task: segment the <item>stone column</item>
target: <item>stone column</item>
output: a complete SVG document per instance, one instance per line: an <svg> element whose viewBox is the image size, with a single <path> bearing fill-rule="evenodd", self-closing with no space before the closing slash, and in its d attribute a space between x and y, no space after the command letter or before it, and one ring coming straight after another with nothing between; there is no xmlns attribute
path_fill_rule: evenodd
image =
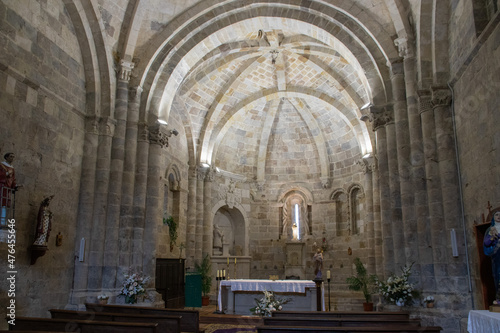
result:
<svg viewBox="0 0 500 333"><path fill-rule="evenodd" d="M82 172L79 197L79 208L77 220L77 224L75 248L75 252L78 256L80 249L80 241L83 237L89 245L91 238L93 223L93 214L96 173L96 167L98 152L98 120L94 117L86 118L84 145L83 149L84 153L82 161ZM74 291L82 291L86 289L88 276L88 260L80 261L75 257L75 272L73 284ZM76 304L81 303L76 299L71 299L69 304ZM84 256L88 256L88 245L87 245Z"/></svg>
<svg viewBox="0 0 500 333"><path fill-rule="evenodd" d="M432 87L432 102L436 128L436 134L437 152L439 164L439 174L441 182L441 188L444 219L446 230L445 238L441 241L447 246L446 261L449 264L452 257L451 240L450 231L455 228L457 238L461 238L463 234L461 223L461 208L460 204L458 172L454 137L454 133L451 110L450 106L451 102L451 91L446 87ZM466 268L463 259L461 262L463 275L466 275ZM463 243L458 239L457 244ZM455 266L456 272L460 271ZM447 275L451 273L448 269Z"/></svg>
<svg viewBox="0 0 500 333"><path fill-rule="evenodd" d="M88 289L100 289L102 285L103 257L106 235L106 213L108 205L107 201L108 197L111 155L112 139L114 131L115 121L109 118L101 118L99 121L99 135L97 152L96 169L96 183L94 193L94 201L92 227L91 239L85 245L89 247L88 264Z"/></svg>
<svg viewBox="0 0 500 333"><path fill-rule="evenodd" d="M373 156L368 157L363 159L360 164L363 166L364 180L364 188L365 200L366 204L365 211L366 212L365 217L366 233L368 237L368 258L367 267L369 272L374 273L376 270L375 245L375 226L373 206L374 201L373 180L373 175L372 171L373 167Z"/></svg>
<svg viewBox="0 0 500 333"><path fill-rule="evenodd" d="M149 148L147 179L146 204L145 214L144 235L142 240L143 256L143 271L148 275L155 276L157 246L158 242L158 227L162 225L163 197L163 186L162 147L168 147L168 133L164 125L157 124L150 127L149 134L150 143Z"/></svg>
<svg viewBox="0 0 500 333"><path fill-rule="evenodd" d="M402 219L400 228L403 233L403 237L404 247L400 248L401 252L404 248L404 261L399 264L405 264L409 262L416 262L415 267L418 271L418 241L417 226L414 208L414 197L412 179L412 166L410 158L411 150L409 133L408 116L407 112L404 69L404 63L392 63L392 73L391 78L394 106L394 114L397 143L398 178L400 183L401 209Z"/></svg>
<svg viewBox="0 0 500 333"><path fill-rule="evenodd" d="M436 147L435 132L434 115L432 111L431 97L430 92L421 90L419 93L419 100L422 130L422 134L425 162L425 175L427 194L427 201L429 216L427 223L427 232L419 238L423 243L428 242L432 250L432 256L422 257L422 265L433 266L432 272L426 272L422 277L422 285L429 290L436 290L436 285L435 274L443 269L445 259L442 246L444 234L444 226L441 198L439 170L438 160Z"/></svg>
<svg viewBox="0 0 500 333"><path fill-rule="evenodd" d="M398 156L395 124L393 118L394 111L390 107L386 107L386 109L390 110L391 119L388 120L385 127L386 129L387 154L389 173L390 200L391 204L391 221L394 257L394 261L396 269L397 270L406 264L404 230L403 226L402 213L401 193L400 186L400 179L398 161Z"/></svg>
<svg viewBox="0 0 500 333"><path fill-rule="evenodd" d="M197 212L197 168L190 166L189 168L188 183L189 191L188 195L187 216L186 241L186 267L194 267L195 252L196 246Z"/></svg>
<svg viewBox="0 0 500 333"><path fill-rule="evenodd" d="M128 105L128 84L134 63L126 62L122 60L117 82L115 113L116 124L112 143L109 186L108 189L108 203L106 221L103 272L103 288L113 288L116 277L117 263L117 258L119 251L118 245L120 221L120 212L122 188L122 181L125 151L125 139Z"/></svg>
<svg viewBox="0 0 500 333"><path fill-rule="evenodd" d="M211 207L212 189L212 184L215 174L215 169L210 168L206 171L204 189L204 197L203 206L204 204L203 213L204 216L203 221L203 251L202 256L205 256L207 253L210 257L212 255L213 239L212 212L211 214L212 205Z"/></svg>
<svg viewBox="0 0 500 333"><path fill-rule="evenodd" d="M123 245L123 249L126 251L120 261L127 262L124 267L121 263L122 270L130 266L139 267L143 267L142 247L143 243L145 209L146 205L146 198L149 152L149 127L144 123L139 123L138 128L139 134L137 147L136 166L134 188L133 215L133 219L131 224L127 225L125 229L119 230L123 234L125 238L119 238Z"/></svg>
<svg viewBox="0 0 500 333"><path fill-rule="evenodd" d="M195 257L195 261L201 262L202 258L203 246L203 236L204 226L203 222L204 216L204 181L207 169L201 167L198 169L197 176L196 203L196 238Z"/></svg>
<svg viewBox="0 0 500 333"><path fill-rule="evenodd" d="M428 232L428 216L427 195L425 177L425 170L422 133L422 128L419 110L417 86L416 61L414 50L415 47L413 38L401 38L396 40L399 47L400 45L400 55L404 57L404 67L408 116L408 130L410 141L411 181L413 197L413 212L415 223L414 227L406 230L416 237L419 258L414 267L420 271L420 276L432 274L432 262L428 262L432 257L432 252ZM408 262L414 261L410 258L407 258Z"/></svg>
<svg viewBox="0 0 500 333"><path fill-rule="evenodd" d="M383 276L387 276L394 271L394 252L392 222L392 217L391 194L389 180L389 170L387 146L386 124L392 120L392 112L389 112L382 107L372 107L370 111L372 116L373 128L376 133L376 143L377 155L380 198L380 212L383 246L382 250L383 254Z"/></svg>
<svg viewBox="0 0 500 333"><path fill-rule="evenodd" d="M118 263L119 267L129 267L131 263L131 243L133 235L132 231L134 223L134 195L135 173L138 154L137 150L138 142L138 129L140 98L143 89L139 87L129 89L128 115L126 127L125 146L126 147L124 161L122 179L121 209L118 243L119 252L117 257L119 258ZM146 140L144 145L148 145Z"/></svg>
<svg viewBox="0 0 500 333"><path fill-rule="evenodd" d="M383 246L382 248L383 240L381 214L380 193L378 165L377 158L375 157L371 168L372 172L373 190L373 213L374 225L375 255L376 275L382 277L384 276Z"/></svg>

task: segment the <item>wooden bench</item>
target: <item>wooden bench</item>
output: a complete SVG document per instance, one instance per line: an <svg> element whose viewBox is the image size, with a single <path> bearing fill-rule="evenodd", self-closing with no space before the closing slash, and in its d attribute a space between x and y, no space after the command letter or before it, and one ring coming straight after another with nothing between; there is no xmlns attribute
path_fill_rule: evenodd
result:
<svg viewBox="0 0 500 333"><path fill-rule="evenodd" d="M304 326L296 327L274 326L257 326L256 328L258 333L297 333L301 332L314 333L324 333L328 332L333 333L423 333L421 332L430 333L440 333L442 329L441 327L415 327L406 325L404 326L395 326L379 327L324 327Z"/></svg>
<svg viewBox="0 0 500 333"><path fill-rule="evenodd" d="M43 331L66 332L95 333L160 333L157 329L158 323L141 323L119 322L97 321L74 320L45 318L25 317L16 317L15 325L9 325L9 331Z"/></svg>
<svg viewBox="0 0 500 333"><path fill-rule="evenodd" d="M279 326L305 326L328 327L378 327L382 326L385 327L394 325L401 326L407 325L416 327L420 327L420 320L416 319L401 320L389 319L391 320L383 319L361 318L340 318L334 317L330 318L326 317L317 318L311 317L265 317L263 319L264 325Z"/></svg>
<svg viewBox="0 0 500 333"><path fill-rule="evenodd" d="M199 333L205 332L200 329L200 316L197 310L174 309L160 308L146 307L122 305L106 304L85 303L87 311L119 313L136 314L153 315L162 316L181 316L181 322L180 324L182 332Z"/></svg>
<svg viewBox="0 0 500 333"><path fill-rule="evenodd" d="M409 312L402 311L394 312L361 312L335 311L331 312L317 311L276 311L272 313L272 317L312 317L317 318L326 317L330 318L334 317L341 318L360 318L386 320L409 320Z"/></svg>
<svg viewBox="0 0 500 333"><path fill-rule="evenodd" d="M158 323L158 332L165 333L180 333L180 328L181 316L164 316L152 315L134 314L112 313L106 313L90 311L78 311L55 309L50 309L51 317L55 319L86 320L121 322Z"/></svg>

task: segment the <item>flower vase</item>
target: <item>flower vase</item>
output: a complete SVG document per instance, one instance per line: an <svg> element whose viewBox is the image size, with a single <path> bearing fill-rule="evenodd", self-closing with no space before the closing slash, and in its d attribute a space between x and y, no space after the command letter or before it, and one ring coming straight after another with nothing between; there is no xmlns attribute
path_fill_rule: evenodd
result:
<svg viewBox="0 0 500 333"><path fill-rule="evenodd" d="M128 304L133 304L137 303L137 299L136 295L133 295L129 296L125 296L125 303Z"/></svg>
<svg viewBox="0 0 500 333"><path fill-rule="evenodd" d="M99 304L107 304L108 303L108 299L99 299L98 302L99 300Z"/></svg>
<svg viewBox="0 0 500 333"><path fill-rule="evenodd" d="M426 305L427 308L433 308L434 306L434 302L427 302Z"/></svg>

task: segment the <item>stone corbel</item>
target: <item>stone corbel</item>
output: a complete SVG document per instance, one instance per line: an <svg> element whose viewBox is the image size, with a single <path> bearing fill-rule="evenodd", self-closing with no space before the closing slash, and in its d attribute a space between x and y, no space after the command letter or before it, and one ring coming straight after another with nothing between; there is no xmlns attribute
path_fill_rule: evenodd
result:
<svg viewBox="0 0 500 333"><path fill-rule="evenodd" d="M398 49L399 56L403 58L407 58L414 57L414 40L411 38L405 37L395 38L394 43L395 45Z"/></svg>
<svg viewBox="0 0 500 333"><path fill-rule="evenodd" d="M118 76L120 80L129 81L131 76L132 71L135 66L136 65L132 62L123 60L120 60L119 76Z"/></svg>
<svg viewBox="0 0 500 333"><path fill-rule="evenodd" d="M320 179L323 189L325 189L329 188L330 184L329 179L329 177L320 177Z"/></svg>
<svg viewBox="0 0 500 333"><path fill-rule="evenodd" d="M427 90L419 90L417 91L419 98L418 97L419 103L419 114L421 114L427 111L429 111L433 108L431 96L431 92Z"/></svg>
<svg viewBox="0 0 500 333"><path fill-rule="evenodd" d="M432 100L431 98L432 106L433 108L440 107L446 107L451 105L452 97L450 89L447 87L431 87Z"/></svg>

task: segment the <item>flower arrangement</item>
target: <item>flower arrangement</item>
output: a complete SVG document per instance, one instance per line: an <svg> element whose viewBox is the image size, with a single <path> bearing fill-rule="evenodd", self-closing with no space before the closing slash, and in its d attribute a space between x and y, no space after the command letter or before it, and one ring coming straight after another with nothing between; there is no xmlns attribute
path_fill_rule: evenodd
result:
<svg viewBox="0 0 500 333"><path fill-rule="evenodd" d="M260 299L255 299L257 305L249 310L254 314L265 317L270 317L272 312L273 311L278 311L282 310L282 305L287 303L292 300L289 298L282 298L280 299L276 297L272 291L264 291L264 296Z"/></svg>
<svg viewBox="0 0 500 333"><path fill-rule="evenodd" d="M141 272L135 272L133 273L129 272L128 274L124 274L125 279L123 283L121 291L120 290L120 295L124 295L126 299L126 303L136 303L138 294L139 295L145 294L145 285L150 281L150 277L145 275Z"/></svg>
<svg viewBox="0 0 500 333"><path fill-rule="evenodd" d="M433 296L428 296L424 298L423 301L425 304L430 303L434 303L434 301L435 301Z"/></svg>
<svg viewBox="0 0 500 333"><path fill-rule="evenodd" d="M97 296L97 299L100 300L106 300L110 297L109 296L105 294L101 294Z"/></svg>
<svg viewBox="0 0 500 333"><path fill-rule="evenodd" d="M378 288L380 293L388 303L393 304L400 306L407 305L407 306L412 305L415 297L418 297L418 291L414 289L414 285L408 281L411 274L411 267L413 266L413 262L410 266L406 265L402 268L402 276L397 276L393 274L388 278L386 282L381 281L377 279L376 284Z"/></svg>

